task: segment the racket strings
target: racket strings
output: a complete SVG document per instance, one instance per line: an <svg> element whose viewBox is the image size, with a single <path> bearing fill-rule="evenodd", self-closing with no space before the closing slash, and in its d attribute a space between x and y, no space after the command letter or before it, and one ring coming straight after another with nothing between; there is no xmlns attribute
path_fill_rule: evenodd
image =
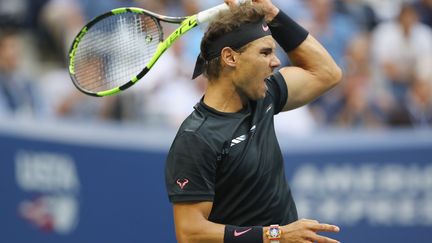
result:
<svg viewBox="0 0 432 243"><path fill-rule="evenodd" d="M101 20L91 27L83 37L78 46L74 62L75 70L75 76L78 86L88 91L97 92L108 90L121 86L128 82L134 77L140 73L153 56L159 43L161 30L157 21L149 16L129 12L110 16Z"/></svg>

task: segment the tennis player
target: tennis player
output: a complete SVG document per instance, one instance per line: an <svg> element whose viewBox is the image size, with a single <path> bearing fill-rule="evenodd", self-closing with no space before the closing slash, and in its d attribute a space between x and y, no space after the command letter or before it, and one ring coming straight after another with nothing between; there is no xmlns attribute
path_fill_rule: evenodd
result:
<svg viewBox="0 0 432 243"><path fill-rule="evenodd" d="M337 84L341 78L341 71L329 54L309 33L281 11L269 0L255 0L253 5L247 4L235 6L234 0L224 0L232 8L210 24L201 42L201 52L194 71L194 77L204 73L209 82L204 96L196 106L194 111L182 124L168 154L166 165L166 184L170 202L172 202L177 240L182 243L207 242L223 243L304 242L337 243L334 239L320 235L319 232L339 232L338 226L320 223L316 220L298 219L296 207L286 180L282 155L274 130L273 115L299 107L313 100ZM274 71L281 63L275 54L276 42L284 49L294 65Z"/></svg>

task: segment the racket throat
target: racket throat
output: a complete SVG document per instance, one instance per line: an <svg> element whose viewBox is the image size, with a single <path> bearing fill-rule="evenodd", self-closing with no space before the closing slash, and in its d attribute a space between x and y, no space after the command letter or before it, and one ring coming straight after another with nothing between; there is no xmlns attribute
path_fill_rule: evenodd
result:
<svg viewBox="0 0 432 243"><path fill-rule="evenodd" d="M159 44L155 53L147 65L146 68L151 69L156 62L163 53L169 48L170 48L177 39L184 34L198 25L197 19L196 16L191 16L182 22L180 26L163 41L159 43Z"/></svg>

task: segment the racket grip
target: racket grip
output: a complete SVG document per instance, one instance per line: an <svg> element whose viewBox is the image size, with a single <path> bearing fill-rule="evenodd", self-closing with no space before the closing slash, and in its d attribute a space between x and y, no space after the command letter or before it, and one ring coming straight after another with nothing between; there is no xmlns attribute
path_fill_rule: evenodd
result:
<svg viewBox="0 0 432 243"><path fill-rule="evenodd" d="M204 23L212 20L219 12L224 11L229 9L228 5L227 5L224 3L198 13L197 16L197 20L198 24ZM246 2L250 0L236 0L236 4L241 4Z"/></svg>

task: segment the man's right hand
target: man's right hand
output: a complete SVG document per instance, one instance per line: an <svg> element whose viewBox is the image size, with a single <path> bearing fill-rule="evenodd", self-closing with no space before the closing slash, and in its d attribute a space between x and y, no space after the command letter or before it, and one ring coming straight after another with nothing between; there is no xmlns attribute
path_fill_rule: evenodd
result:
<svg viewBox="0 0 432 243"><path fill-rule="evenodd" d="M313 242L322 243L339 243L339 241L317 234L319 232L339 232L340 230L338 226L327 224L320 223L316 220L302 219L281 227L282 231L282 236L281 243L315 243Z"/></svg>

